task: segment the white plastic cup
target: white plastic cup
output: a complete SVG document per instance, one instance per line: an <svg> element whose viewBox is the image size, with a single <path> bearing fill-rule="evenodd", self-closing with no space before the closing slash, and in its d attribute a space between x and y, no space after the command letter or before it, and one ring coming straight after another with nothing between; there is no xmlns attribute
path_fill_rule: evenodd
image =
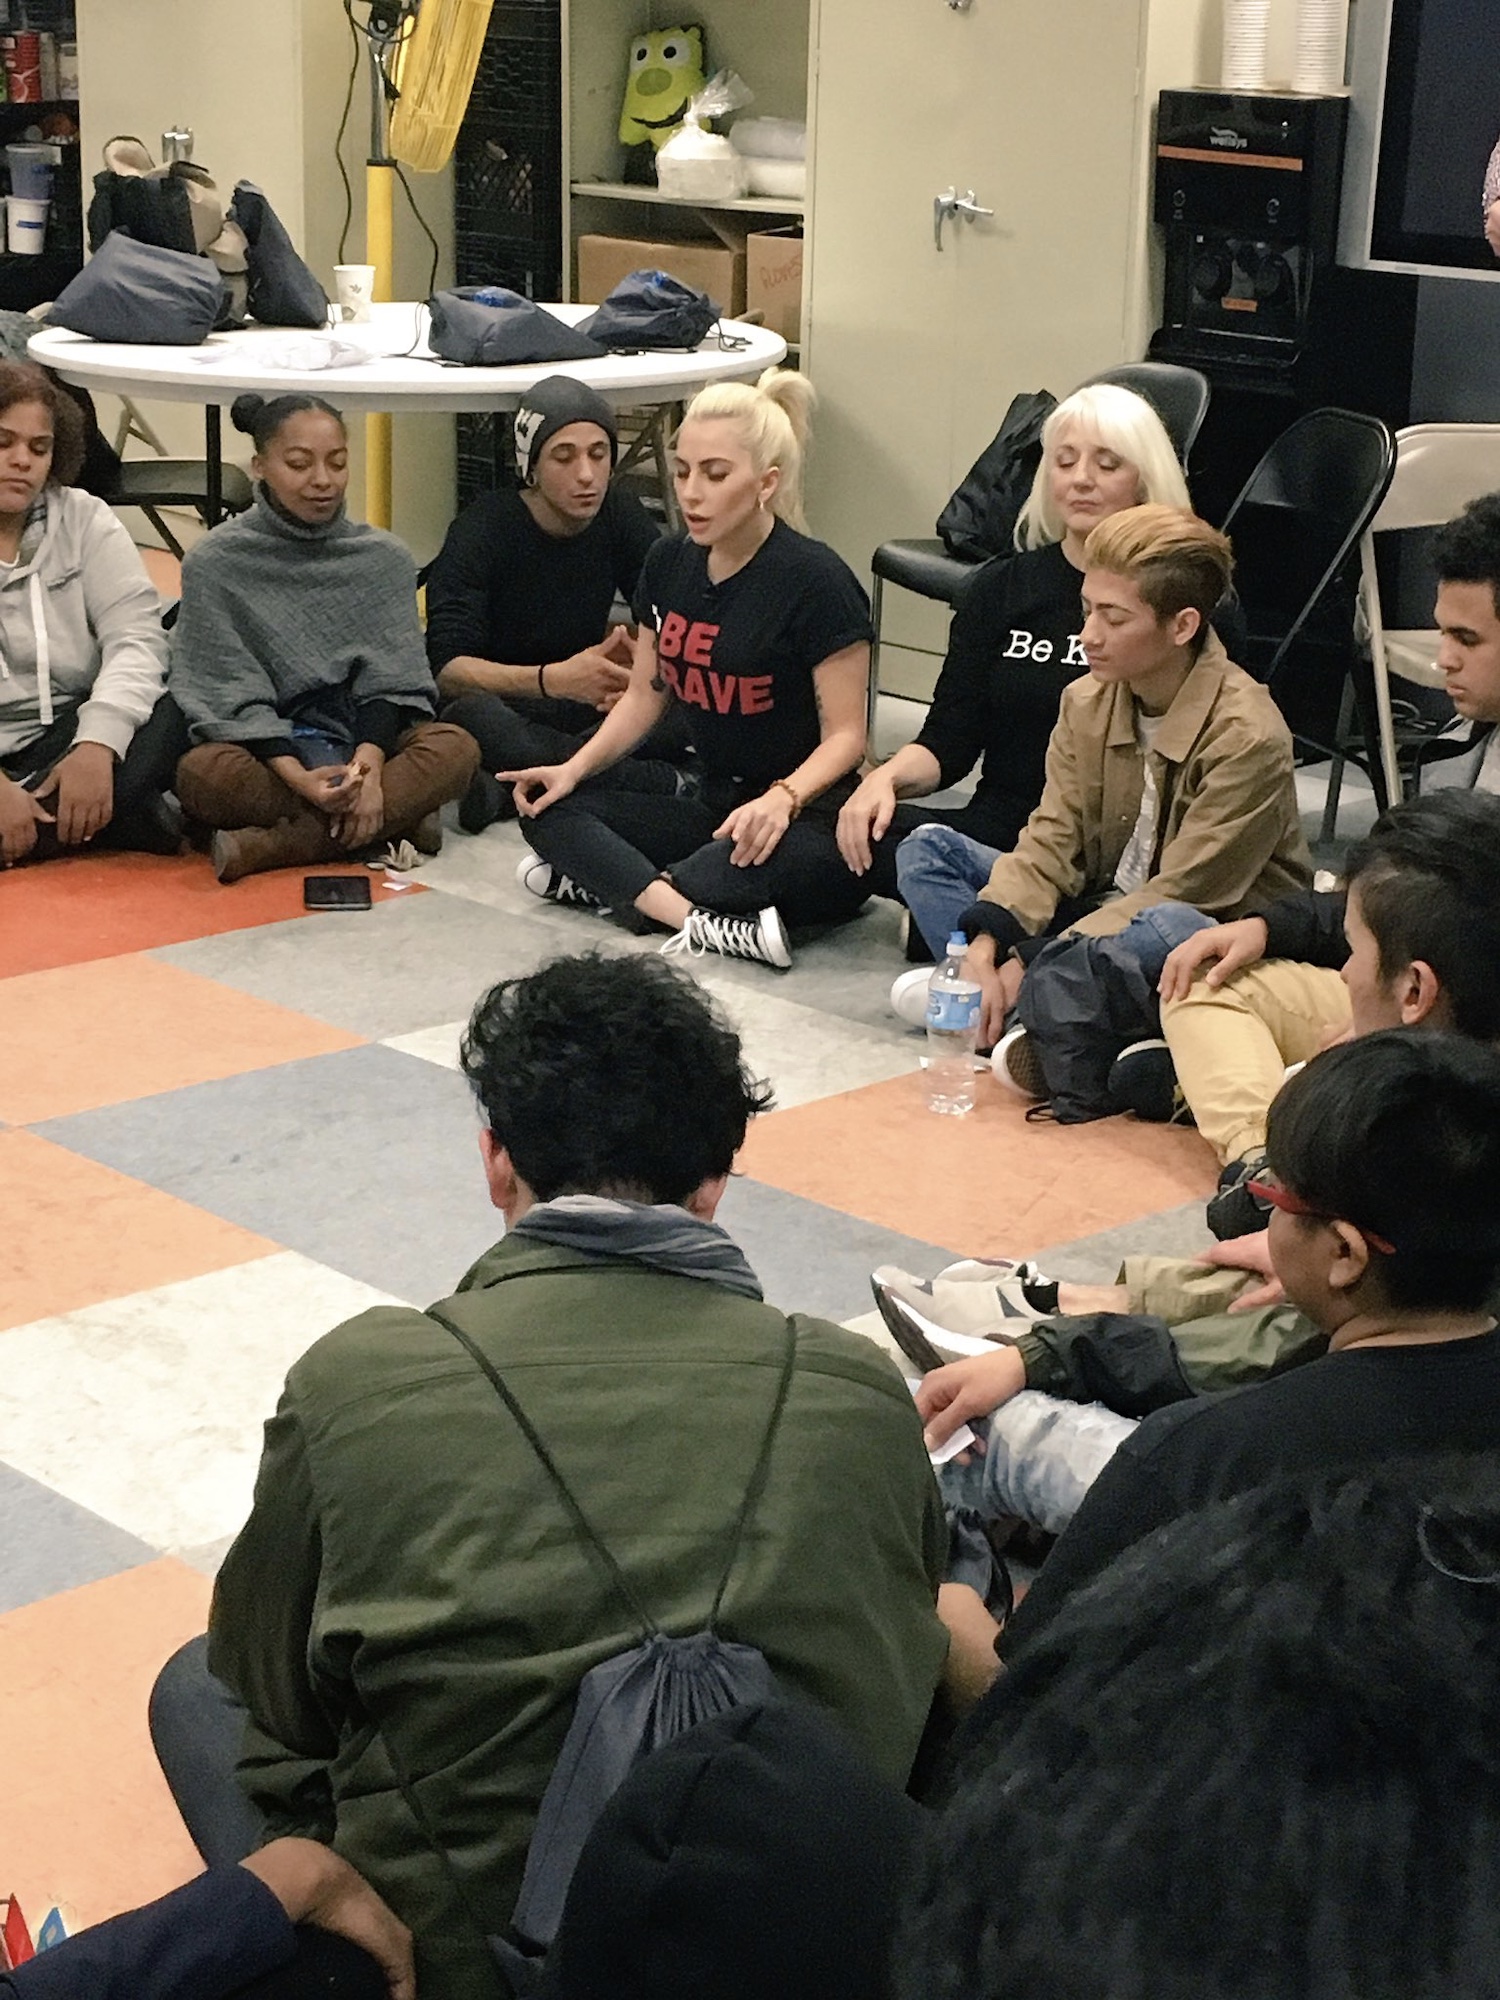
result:
<svg viewBox="0 0 1500 2000"><path fill-rule="evenodd" d="M1221 87L1226 90L1257 90L1266 88L1270 15L1270 0L1223 0L1223 38L1221 68Z"/></svg>
<svg viewBox="0 0 1500 2000"><path fill-rule="evenodd" d="M44 247L50 203L44 200L30 200L12 195L6 200L7 239L10 253L25 255L41 254Z"/></svg>
<svg viewBox="0 0 1500 2000"><path fill-rule="evenodd" d="M336 312L338 320L348 323L368 323L371 319L371 305L377 267L369 264L346 264L335 266Z"/></svg>

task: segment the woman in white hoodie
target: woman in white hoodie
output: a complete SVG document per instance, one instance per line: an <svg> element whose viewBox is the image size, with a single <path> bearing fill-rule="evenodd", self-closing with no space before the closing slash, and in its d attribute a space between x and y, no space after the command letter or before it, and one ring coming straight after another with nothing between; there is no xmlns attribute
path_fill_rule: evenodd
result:
<svg viewBox="0 0 1500 2000"><path fill-rule="evenodd" d="M165 692L167 648L158 596L125 529L103 501L68 485L82 457L82 425L76 405L40 370L28 364L0 363L0 862L5 866L94 843L175 852L179 839L161 805L186 739L181 716Z"/></svg>

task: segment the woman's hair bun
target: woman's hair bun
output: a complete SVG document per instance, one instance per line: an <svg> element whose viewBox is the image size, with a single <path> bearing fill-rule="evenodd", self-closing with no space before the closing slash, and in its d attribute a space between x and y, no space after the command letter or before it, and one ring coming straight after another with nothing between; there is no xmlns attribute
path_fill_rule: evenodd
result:
<svg viewBox="0 0 1500 2000"><path fill-rule="evenodd" d="M248 435L253 435L256 421L266 406L266 398L256 393L250 392L235 397L230 409L231 421L236 430Z"/></svg>

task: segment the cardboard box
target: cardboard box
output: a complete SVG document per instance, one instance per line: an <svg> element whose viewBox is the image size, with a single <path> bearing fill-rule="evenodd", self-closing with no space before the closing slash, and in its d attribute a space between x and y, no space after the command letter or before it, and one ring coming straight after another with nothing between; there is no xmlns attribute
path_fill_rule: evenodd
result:
<svg viewBox="0 0 1500 2000"><path fill-rule="evenodd" d="M803 271L803 239L800 225L751 234L746 238L746 312L761 311L764 325L792 344L801 340Z"/></svg>
<svg viewBox="0 0 1500 2000"><path fill-rule="evenodd" d="M578 302L599 304L620 280L636 269L661 269L683 283L708 294L728 318L744 311L746 258L744 252L713 240L654 241L623 237L584 234L577 239Z"/></svg>

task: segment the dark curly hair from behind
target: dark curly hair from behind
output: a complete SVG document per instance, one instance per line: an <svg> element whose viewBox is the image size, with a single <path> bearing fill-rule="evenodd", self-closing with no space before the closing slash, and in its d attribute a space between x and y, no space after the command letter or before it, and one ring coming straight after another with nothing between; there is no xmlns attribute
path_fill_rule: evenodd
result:
<svg viewBox="0 0 1500 2000"><path fill-rule="evenodd" d="M59 485L73 485L83 464L85 448L85 425L79 406L44 370L30 363L0 362L0 421L11 407L24 402L38 402L48 410L53 423L54 443L50 478Z"/></svg>
<svg viewBox="0 0 1500 2000"><path fill-rule="evenodd" d="M527 977L502 982L481 996L462 1042L461 1062L495 1140L509 1153L517 1174L541 1201L566 1193L601 1194L679 1204L704 1182L728 1173L752 1117L771 1107L771 1091L746 1068L738 1037L701 987L657 958L595 952L553 960Z"/></svg>
<svg viewBox="0 0 1500 2000"><path fill-rule="evenodd" d="M894 1957L899 2000L1393 2000L1494 2000L1500 1956L1500 1495L1492 1463L1457 1460L1316 1485L1287 1482L1187 1517L1142 1540L1069 1603L1015 1658L986 1704L985 1721L929 1842Z"/></svg>

